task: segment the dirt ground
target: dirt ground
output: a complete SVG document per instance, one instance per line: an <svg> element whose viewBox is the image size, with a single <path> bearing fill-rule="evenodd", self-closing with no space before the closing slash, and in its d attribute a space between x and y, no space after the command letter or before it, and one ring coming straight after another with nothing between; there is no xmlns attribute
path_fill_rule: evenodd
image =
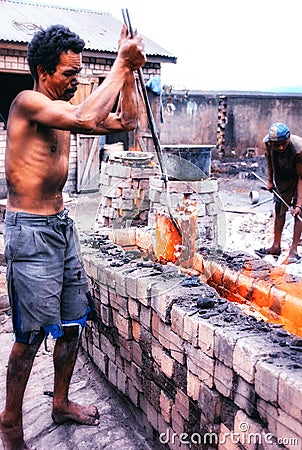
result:
<svg viewBox="0 0 302 450"><path fill-rule="evenodd" d="M274 210L273 197L271 193L261 190L261 183L255 179L241 179L237 177L223 177L219 179L219 195L225 212L226 232L225 250L242 251L256 257L254 250L263 247L270 247L273 239L273 229L274 221L273 216ZM277 260L271 256L266 256L265 260L269 262L274 266L278 265L282 265L288 254L289 249L292 240L294 219L288 211L285 225L282 236L281 249L281 254ZM302 265L301 262L296 264L284 265L285 272L302 278ZM251 191L258 191L259 195L259 200L257 204L252 205L250 195ZM302 247L298 245L298 253L302 257Z"/></svg>

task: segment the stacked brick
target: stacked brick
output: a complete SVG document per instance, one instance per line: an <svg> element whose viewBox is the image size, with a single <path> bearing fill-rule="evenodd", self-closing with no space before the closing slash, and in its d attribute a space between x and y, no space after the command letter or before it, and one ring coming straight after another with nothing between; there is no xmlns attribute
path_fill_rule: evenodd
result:
<svg viewBox="0 0 302 450"><path fill-rule="evenodd" d="M138 260L124 264L120 257L105 259L99 251L90 249L84 256L85 267L90 278L100 322L88 325L82 341L84 348L101 371L116 388L131 401L148 434L155 437L158 448L181 449L265 450L285 448L291 449L302 449L302 382L301 353L292 350L285 343L289 335L283 330L265 323L260 326L256 319L245 316L238 307L220 298L214 289L202 283L197 286L185 287L184 278L175 266L162 266ZM218 308L201 311L196 304L199 298L214 298Z"/></svg>
<svg viewBox="0 0 302 450"><path fill-rule="evenodd" d="M221 222L220 217L220 213L218 193L218 185L217 180L213 180L207 179L208 180L186 182L188 181L169 181L169 187L172 210L176 209L187 201L197 204L198 215L197 230L197 237L199 245L206 245L212 248L217 248L220 244L217 239L224 234L217 231ZM157 177L150 178L150 190L149 194L150 204L150 210L148 220L149 226L153 226L156 221L156 213L167 208L167 194L165 189L163 180Z"/></svg>
<svg viewBox="0 0 302 450"><path fill-rule="evenodd" d="M227 122L227 97L225 96L220 96L219 99L218 114L217 135L217 147L219 154L221 157L225 156L225 130Z"/></svg>
<svg viewBox="0 0 302 450"><path fill-rule="evenodd" d="M302 282L293 277L289 276L283 268L279 266L275 267L246 255L241 270L234 268L231 256L228 261L217 258L217 255L213 254L212 257L204 257L203 278L223 297L235 303L241 304L243 309L245 304L253 307L255 314L258 312L260 316L278 324L282 325L290 332L302 337L302 319L301 294Z"/></svg>
<svg viewBox="0 0 302 450"><path fill-rule="evenodd" d="M148 214L150 206L149 193L149 178L156 173L156 170L148 165L137 167L124 164L115 160L102 163L100 177L100 206L97 219L97 227L101 227L128 228L134 226L141 226L147 224Z"/></svg>
<svg viewBox="0 0 302 450"><path fill-rule="evenodd" d="M0 70L14 70L23 72L24 71L28 71L29 73L29 70L26 57L26 51L19 50L13 49L1 49L0 62Z"/></svg>

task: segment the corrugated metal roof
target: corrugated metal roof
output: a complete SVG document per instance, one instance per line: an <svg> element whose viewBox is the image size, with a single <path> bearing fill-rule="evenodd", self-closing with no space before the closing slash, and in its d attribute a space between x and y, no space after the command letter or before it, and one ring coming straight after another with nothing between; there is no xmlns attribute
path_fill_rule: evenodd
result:
<svg viewBox="0 0 302 450"><path fill-rule="evenodd" d="M0 15L1 19L0 36L0 41L27 44L31 39L34 33L40 28L44 29L53 24L61 24L67 26L73 31L86 41L85 50L115 53L117 50L117 44L121 29L122 22L115 18L109 13L84 9L50 5L10 0L0 0ZM176 57L150 39L144 37L146 54L162 61L172 62L176 62Z"/></svg>

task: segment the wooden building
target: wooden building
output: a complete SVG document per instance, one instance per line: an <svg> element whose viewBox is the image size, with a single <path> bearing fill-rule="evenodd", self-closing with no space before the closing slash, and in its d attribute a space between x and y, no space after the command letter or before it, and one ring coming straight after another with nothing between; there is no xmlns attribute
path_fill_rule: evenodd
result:
<svg viewBox="0 0 302 450"><path fill-rule="evenodd" d="M26 59L27 46L34 33L40 29L44 29L53 24L63 24L80 35L84 39L86 44L83 53L83 69L80 75L80 82L77 93L72 102L77 104L87 97L104 79L111 68L117 54L117 45L123 21L118 20L109 13L69 7L46 5L10 0L0 0L0 14L1 18L0 39L0 185L0 197L4 198L7 194L4 171L4 165L6 138L6 122L10 105L15 96L22 90L32 88L33 82ZM65 189L68 192L78 192L97 189L99 166L100 146L107 142L99 136L72 135L69 174ZM144 77L146 82L154 76L160 76L162 62L176 63L176 58L166 50L147 38L145 38L147 61L143 69ZM148 148L150 139L145 111L142 110L138 127L135 132L124 135L116 135L107 137L108 144L120 141L124 143L124 148L139 145ZM154 95L152 106L159 116L158 109L159 99Z"/></svg>

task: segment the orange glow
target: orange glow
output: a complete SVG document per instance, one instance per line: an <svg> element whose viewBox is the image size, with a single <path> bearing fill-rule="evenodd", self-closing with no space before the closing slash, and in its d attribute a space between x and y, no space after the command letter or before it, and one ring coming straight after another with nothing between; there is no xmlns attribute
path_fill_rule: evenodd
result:
<svg viewBox="0 0 302 450"><path fill-rule="evenodd" d="M156 227L155 232L156 240L155 251L155 255L159 261L164 262L170 262L175 263L178 258L180 254L180 247L182 243L182 239L178 231L175 227L171 221L170 217L163 214L157 213L156 218Z"/></svg>

